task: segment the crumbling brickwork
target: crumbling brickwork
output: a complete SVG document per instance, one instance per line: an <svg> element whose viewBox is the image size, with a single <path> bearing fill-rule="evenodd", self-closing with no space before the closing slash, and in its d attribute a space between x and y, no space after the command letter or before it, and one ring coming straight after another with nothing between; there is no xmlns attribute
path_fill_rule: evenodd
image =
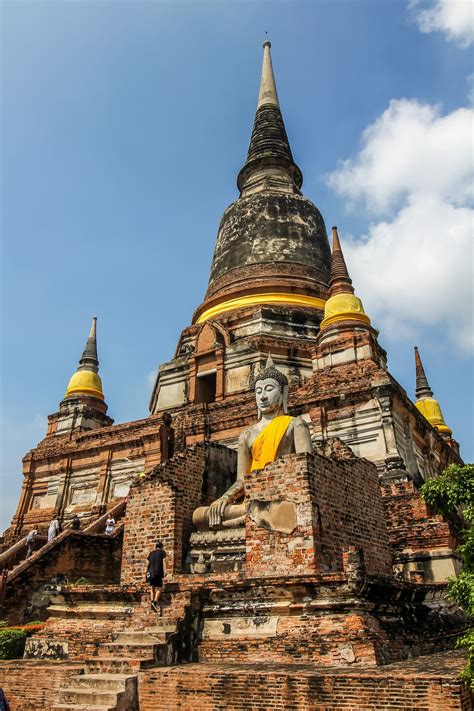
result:
<svg viewBox="0 0 474 711"><path fill-rule="evenodd" d="M342 551L345 546L356 546L363 550L366 569L369 574L391 575L392 565L376 468L368 462L355 459L336 461L314 454L310 455L292 455L282 458L259 472L251 472L246 479L246 494L251 512L253 502L261 503L289 501L295 503L297 524L291 533L283 533L257 525L251 517L247 519L246 530L247 546L246 575L256 577L287 573L291 575L334 572L342 569Z"/></svg>
<svg viewBox="0 0 474 711"><path fill-rule="evenodd" d="M456 573L457 569L452 566L452 552L459 546L459 539L457 535L459 523L454 519L450 521L440 515L434 514L424 502L412 481L404 482L388 482L381 487L385 509L387 516L387 523L395 564L400 572L406 572L406 577L411 574L411 578L420 582L429 582L438 579L434 565L438 570L442 565L445 570L445 577Z"/></svg>
<svg viewBox="0 0 474 711"><path fill-rule="evenodd" d="M380 670L325 670L311 666L290 666L265 664L239 665L194 665L178 668L145 671L140 676L140 711L153 711L158 708L175 709L225 709L229 711L258 711L271 708L277 711L325 711L331 709L367 711L372 708L381 711L468 711L472 709L471 695L456 676L464 661L459 656L452 658L437 654L428 668L424 659L391 665Z"/></svg>
<svg viewBox="0 0 474 711"><path fill-rule="evenodd" d="M36 561L26 561L19 570L14 572L14 577L8 581L2 608L2 614L12 625L20 622L30 607L29 619L43 619L47 612L49 594L43 590L45 584L50 583L53 577L60 575L71 582L84 578L93 583L111 584L119 581L122 550L122 536L108 537L80 532L69 532L62 542L61 540Z"/></svg>
<svg viewBox="0 0 474 711"><path fill-rule="evenodd" d="M63 662L46 662L42 660L12 660L8 661L0 661L0 686L4 691L5 695L11 706L11 711L46 711L51 709L53 701L57 698L58 690L74 676L82 671L83 667L80 663L67 661Z"/></svg>
<svg viewBox="0 0 474 711"><path fill-rule="evenodd" d="M201 443L194 446L153 470L150 475L136 482L130 491L127 508L122 571L121 579L123 583L143 584L145 576L147 555L155 546L157 540L162 540L167 556L167 566L170 573L179 572L182 568L186 554L187 545L192 528L192 513L201 503L206 504L216 498L220 479L225 483L219 487L224 491L226 480L230 486L235 470L235 453L231 450L215 445Z"/></svg>

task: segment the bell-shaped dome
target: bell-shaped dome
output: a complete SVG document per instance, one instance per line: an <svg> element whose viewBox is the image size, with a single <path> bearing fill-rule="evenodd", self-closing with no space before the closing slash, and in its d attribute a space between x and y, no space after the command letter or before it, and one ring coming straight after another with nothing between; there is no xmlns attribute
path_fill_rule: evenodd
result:
<svg viewBox="0 0 474 711"><path fill-rule="evenodd" d="M81 395L98 398L104 400L101 378L98 374L99 364L97 353L96 326L97 320L94 316L91 326L85 348L81 357L77 371L73 374L70 380L65 394L65 398L74 397Z"/></svg>
<svg viewBox="0 0 474 711"><path fill-rule="evenodd" d="M90 371L82 370L73 374L69 382L65 395L65 397L75 396L81 394L98 398L104 400L101 377L98 374Z"/></svg>
<svg viewBox="0 0 474 711"><path fill-rule="evenodd" d="M233 270L258 264L271 263L289 263L303 265L311 271L314 279L327 286L330 272L330 253L324 221L319 211L311 201L300 195L265 191L241 198L233 203L225 212L220 225L211 270L208 292L213 293L217 281ZM241 275L234 274L236 280Z"/></svg>
<svg viewBox="0 0 474 711"><path fill-rule="evenodd" d="M301 194L302 175L293 158L278 101L270 54L270 42L265 42L264 55L259 97L252 135L246 161L237 178L240 197L226 209L220 224L205 301L194 314L193 323L199 322L244 305L272 303L323 309L330 275L330 252L324 221L316 206Z"/></svg>
<svg viewBox="0 0 474 711"><path fill-rule="evenodd" d="M341 293L330 297L326 302L324 312L324 318L321 324L321 328L325 328L335 322L349 320L359 321L368 325L370 324L370 319L365 313L361 300L353 294L345 293Z"/></svg>
<svg viewBox="0 0 474 711"><path fill-rule="evenodd" d="M430 423L434 427L442 434L448 437L452 436L452 431L446 424L439 403L433 396L433 392L430 387L428 381L419 352L415 345L416 388L415 392L417 399L415 405L420 412Z"/></svg>
<svg viewBox="0 0 474 711"><path fill-rule="evenodd" d="M415 405L420 412L430 423L434 427L441 433L451 435L452 431L446 424L438 401L434 398L427 398L429 397L416 401Z"/></svg>
<svg viewBox="0 0 474 711"><path fill-rule="evenodd" d="M331 259L330 286L329 291L330 295L325 304L324 311L324 318L321 323L321 329L324 329L338 322L347 321L356 321L366 325L370 325L370 320L365 312L360 298L355 295L351 279L349 275L342 250L338 234L337 227L332 227L333 239L333 247Z"/></svg>

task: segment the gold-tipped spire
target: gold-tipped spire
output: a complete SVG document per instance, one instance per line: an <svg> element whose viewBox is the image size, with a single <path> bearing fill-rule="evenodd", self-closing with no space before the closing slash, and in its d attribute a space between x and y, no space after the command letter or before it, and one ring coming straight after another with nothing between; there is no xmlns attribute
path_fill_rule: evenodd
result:
<svg viewBox="0 0 474 711"><path fill-rule="evenodd" d="M77 370L73 375L70 380L66 391L65 398L83 395L104 400L101 378L98 374L99 361L97 355L96 328L97 317L93 317L91 326L88 338Z"/></svg>
<svg viewBox="0 0 474 711"><path fill-rule="evenodd" d="M429 385L421 359L417 346L414 347L415 355L416 381L416 400L415 405L428 422L443 435L452 436L452 431L446 424L438 401L433 397L433 393Z"/></svg>
<svg viewBox="0 0 474 711"><path fill-rule="evenodd" d="M362 323L366 325L370 325L370 319L365 313L361 300L354 293L354 289L347 269L339 238L337 227L335 225L332 229L333 239L333 245L331 261L330 296L325 305L324 318L321 324L321 330L341 321L354 321Z"/></svg>

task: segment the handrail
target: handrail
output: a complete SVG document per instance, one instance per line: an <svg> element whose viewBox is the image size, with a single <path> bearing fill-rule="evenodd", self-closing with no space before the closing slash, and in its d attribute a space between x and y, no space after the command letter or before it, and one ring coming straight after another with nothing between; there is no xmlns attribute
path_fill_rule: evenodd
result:
<svg viewBox="0 0 474 711"><path fill-rule="evenodd" d="M32 565L37 560L72 533L73 529L67 528L55 537L52 541L48 541L46 544L36 551L28 558L22 561L12 570L8 573L7 582L9 582L19 574Z"/></svg>
<svg viewBox="0 0 474 711"><path fill-rule="evenodd" d="M83 529L78 531L84 533L104 533L105 526L107 518L112 515L116 520L122 518L126 510L126 499L122 499L104 514ZM8 580L16 577L16 573L22 572L27 566L25 564L36 560L44 553L50 550L54 544L65 539L68 534L75 530L69 526L51 541L47 541L45 536L38 536L37 538L46 540L44 545L32 553L29 558L21 560L15 568L15 575L13 576L8 575ZM27 535L0 555L0 571L7 570L7 564L11 561L15 562L15 558L22 552L26 551L27 545Z"/></svg>
<svg viewBox="0 0 474 711"><path fill-rule="evenodd" d="M6 563L10 560L10 558L14 557L17 552L19 552L26 547L26 535L19 540L7 549L4 553L0 554L0 571L6 567Z"/></svg>
<svg viewBox="0 0 474 711"><path fill-rule="evenodd" d="M125 498L120 501L113 507L107 510L107 512L90 524L83 530L88 533L93 533L97 532L97 529L102 529L101 532L105 529L107 518L111 515L117 519L121 518L125 514L127 501Z"/></svg>
<svg viewBox="0 0 474 711"><path fill-rule="evenodd" d="M38 560L59 544L71 536L82 536L86 535L101 536L105 538L115 538L123 528L123 521L115 529L113 535L109 535L92 531L87 528L83 530L77 530L70 528L70 527L63 531L55 538L33 553L29 558L24 560L12 570L8 573L6 582L10 583L15 578L26 570Z"/></svg>

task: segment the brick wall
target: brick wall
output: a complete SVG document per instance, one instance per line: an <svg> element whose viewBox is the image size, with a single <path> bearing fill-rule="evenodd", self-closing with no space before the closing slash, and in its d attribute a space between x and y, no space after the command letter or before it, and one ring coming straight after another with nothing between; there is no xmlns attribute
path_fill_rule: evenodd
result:
<svg viewBox="0 0 474 711"><path fill-rule="evenodd" d="M391 666L380 670L349 671L323 670L313 667L257 664L247 665L197 665L144 671L140 675L140 711L150 711L179 708L189 710L263 711L270 708L276 711L328 711L332 709L367 711L371 709L397 711L472 711L471 693L457 678L463 662L458 656L444 662L443 655L437 655L437 669L427 669L424 658Z"/></svg>
<svg viewBox="0 0 474 711"><path fill-rule="evenodd" d="M285 456L259 472L253 472L246 477L246 495L251 509L253 502L272 502L291 501L295 503L297 514L297 527L291 534L283 533L258 526L251 518L246 520L246 540L247 546L246 575L250 577L284 574L301 574L322 573L343 570L342 553L346 546L358 547L363 550L367 573L391 575L392 569L377 471L374 466L365 460L350 459L345 461L331 460L317 454Z"/></svg>
<svg viewBox="0 0 474 711"><path fill-rule="evenodd" d="M31 605L33 609L27 614L29 619L44 619L49 598L41 593L42 586L46 583L50 583L52 577L58 574L64 574L72 583L83 576L93 583L111 584L118 581L120 575L122 536L109 537L81 532L70 532L65 538L36 560L25 564L25 569L8 582L2 612L12 625L21 621L25 612Z"/></svg>
<svg viewBox="0 0 474 711"><path fill-rule="evenodd" d="M0 661L0 686L4 691L5 695L11 706L11 711L49 711L58 698L58 689L67 685L67 681L77 674L81 673L83 666L69 662L58 662L50 663L43 661L8 660L10 661Z"/></svg>
<svg viewBox="0 0 474 711"><path fill-rule="evenodd" d="M454 554L459 544L458 532L460 523L453 517L445 518L432 512L422 499L418 490L412 481L406 482L387 483L381 487L386 514L390 543L393 555L395 568L407 579L420 582L440 582L445 580L448 576L458 574L461 564L459 558Z"/></svg>
<svg viewBox="0 0 474 711"><path fill-rule="evenodd" d="M457 546L457 542L448 522L440 515L432 513L421 497L412 481L403 482L389 483L382 487L383 501L387 515L387 521L392 549L397 553L407 549L428 551L437 548L452 547L454 550Z"/></svg>
<svg viewBox="0 0 474 711"><path fill-rule="evenodd" d="M162 540L167 556L167 566L170 573L179 572L182 568L192 527L192 513L199 506L208 504L223 492L235 477L236 456L233 451L216 444L198 443L156 468L146 477L135 482L129 493L125 526L123 560L121 580L126 584L144 584L147 554L155 548L156 540Z"/></svg>
<svg viewBox="0 0 474 711"><path fill-rule="evenodd" d="M32 639L39 642L43 640L56 644L64 650L64 657L74 660L96 655L101 644L111 642L114 635L126 628L123 620L101 620L84 618L75 620L65 618L49 618L43 629L34 635ZM26 656L37 657L36 653L30 654Z"/></svg>
<svg viewBox="0 0 474 711"><path fill-rule="evenodd" d="M256 618L261 632L221 635L206 637L206 625L204 629L204 635L199 648L199 661L207 663L211 662L226 663L307 663L314 663L327 666L348 666L344 655L349 655L352 663L358 666L374 665L378 663L377 649L384 640L383 635L373 617L355 612L340 614L327 608L324 615L311 614L287 615L272 615ZM276 633L265 635L265 623L273 618ZM228 617L228 628L232 629L235 620ZM221 629L225 629L225 625L221 624Z"/></svg>

